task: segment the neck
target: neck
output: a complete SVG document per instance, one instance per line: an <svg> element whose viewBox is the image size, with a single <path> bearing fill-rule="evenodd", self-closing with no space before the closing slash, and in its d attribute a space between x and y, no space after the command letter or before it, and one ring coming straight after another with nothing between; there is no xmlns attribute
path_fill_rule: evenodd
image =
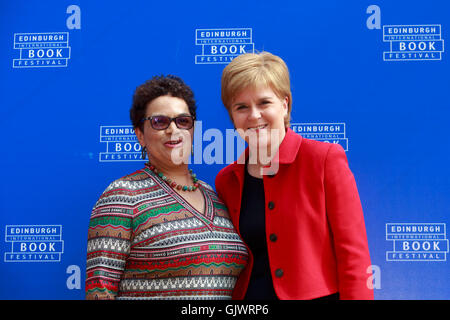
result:
<svg viewBox="0 0 450 320"><path fill-rule="evenodd" d="M161 161L151 156L149 158L150 163L156 168L165 175L169 177L177 178L186 177L190 177L190 174L188 168L188 164L182 163L180 165L176 165L174 164L170 161Z"/></svg>
<svg viewBox="0 0 450 320"><path fill-rule="evenodd" d="M281 135L271 135L271 142L268 146L264 147L260 147L259 145L251 147L249 146L248 171L252 176L260 178L268 172L271 172L278 171L278 158L279 154L278 151L282 141L285 136L285 132L281 132Z"/></svg>
<svg viewBox="0 0 450 320"><path fill-rule="evenodd" d="M261 171L262 166L260 166L257 164L247 164L246 169L248 173L252 176L256 178L261 178L263 177Z"/></svg>

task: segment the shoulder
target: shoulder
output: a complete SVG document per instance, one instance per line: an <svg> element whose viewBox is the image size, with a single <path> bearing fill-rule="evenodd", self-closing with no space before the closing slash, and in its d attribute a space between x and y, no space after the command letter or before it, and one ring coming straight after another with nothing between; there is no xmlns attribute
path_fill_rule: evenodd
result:
<svg viewBox="0 0 450 320"><path fill-rule="evenodd" d="M314 173L324 173L328 168L332 168L336 164L345 164L347 158L344 149L339 144L322 142L303 138L302 143L296 158L294 168L308 168L307 172Z"/></svg>
<svg viewBox="0 0 450 320"><path fill-rule="evenodd" d="M144 189L146 189L156 186L154 181L144 170L138 170L134 172L113 181L108 185L99 198L95 206L96 207L115 204L128 205L133 205L138 199L140 194L142 194Z"/></svg>
<svg viewBox="0 0 450 320"><path fill-rule="evenodd" d="M305 138L303 138L302 144L301 148L303 152L306 152L313 155L326 155L330 148L332 144L330 143L313 140Z"/></svg>
<svg viewBox="0 0 450 320"><path fill-rule="evenodd" d="M330 155L332 156L336 154L345 154L344 149L339 144L323 142L309 139L303 138L302 144L300 150L300 156L307 157L317 161L320 160L325 161Z"/></svg>
<svg viewBox="0 0 450 320"><path fill-rule="evenodd" d="M238 164L236 163L231 163L223 168L219 171L218 176L225 176L230 175Z"/></svg>
<svg viewBox="0 0 450 320"><path fill-rule="evenodd" d="M244 166L239 164L235 162L221 169L217 175L216 174L215 183L216 191L218 195L221 199L225 200L226 196L226 195L230 190L234 190L234 188L229 189L230 187L235 185L235 183L232 179L232 177L238 168L238 166Z"/></svg>
<svg viewBox="0 0 450 320"><path fill-rule="evenodd" d="M351 174L346 153L344 149L340 144L323 142L307 139L303 139L299 160L303 167L307 167L309 172L318 173L322 173L327 181L340 179Z"/></svg>
<svg viewBox="0 0 450 320"><path fill-rule="evenodd" d="M214 190L209 184L204 181L200 180L198 180L197 183L199 183L202 187L208 191L213 192L214 192Z"/></svg>
<svg viewBox="0 0 450 320"><path fill-rule="evenodd" d="M128 191L132 192L140 189L149 187L154 185L154 181L150 177L143 169L141 169L115 180L109 184L105 191L106 192L113 190L117 190Z"/></svg>
<svg viewBox="0 0 450 320"><path fill-rule="evenodd" d="M228 165L220 170L216 176L216 180L215 181L217 187L217 183L224 180L228 179L233 173L237 165L239 164L233 163L229 165Z"/></svg>
<svg viewBox="0 0 450 320"><path fill-rule="evenodd" d="M123 218L131 218L133 214L136 205L140 203L145 199L148 188L155 187L156 183L154 181L145 171L141 169L113 181L109 184L100 196L94 206L92 212L91 217L114 217L119 216Z"/></svg>

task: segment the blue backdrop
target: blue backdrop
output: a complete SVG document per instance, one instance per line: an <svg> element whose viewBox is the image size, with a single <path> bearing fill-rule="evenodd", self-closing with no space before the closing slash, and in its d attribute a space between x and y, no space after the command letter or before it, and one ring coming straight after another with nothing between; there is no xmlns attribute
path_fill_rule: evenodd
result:
<svg viewBox="0 0 450 320"><path fill-rule="evenodd" d="M450 299L447 226L450 204L449 136L447 132L450 102L450 69L444 44L450 33L450 3L444 0L352 1L182 1L55 1L0 1L0 73L0 134L2 138L0 203L1 221L0 299L84 299L87 230L91 209L109 182L144 166L128 119L133 89L155 74L174 74L183 78L194 90L198 104L198 117L202 122L196 129L194 172L212 186L217 172L236 156L225 149L225 130L233 127L220 99L220 77L225 64L242 52L266 50L282 57L290 67L293 97L292 128L308 138L343 144L357 182L364 211L374 276L369 282L374 286L376 299Z"/></svg>

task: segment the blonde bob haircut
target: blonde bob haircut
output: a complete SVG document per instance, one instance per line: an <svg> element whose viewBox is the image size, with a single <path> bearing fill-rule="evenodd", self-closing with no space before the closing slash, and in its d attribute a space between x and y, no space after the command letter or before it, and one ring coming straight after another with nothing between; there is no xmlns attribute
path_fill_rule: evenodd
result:
<svg viewBox="0 0 450 320"><path fill-rule="evenodd" d="M234 98L245 89L261 87L270 87L280 99L288 98L288 111L284 121L286 129L290 124L290 117L292 105L292 96L290 88L290 80L288 68L284 61L279 57L268 52L261 52L259 53L248 53L240 55L233 59L225 68L222 73L221 84L221 96L223 104L227 109L231 119L231 108Z"/></svg>

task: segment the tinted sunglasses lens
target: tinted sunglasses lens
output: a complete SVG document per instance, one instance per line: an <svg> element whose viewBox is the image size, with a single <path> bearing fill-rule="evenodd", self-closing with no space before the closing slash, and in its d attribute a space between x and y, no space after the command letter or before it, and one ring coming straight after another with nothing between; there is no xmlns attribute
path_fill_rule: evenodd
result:
<svg viewBox="0 0 450 320"><path fill-rule="evenodd" d="M171 118L164 116L154 116L156 117L152 117L151 122L152 127L157 130L165 129L169 126Z"/></svg>
<svg viewBox="0 0 450 320"><path fill-rule="evenodd" d="M175 121L178 128L183 129L188 129L192 128L193 124L193 120L192 117L184 116L180 117L177 117Z"/></svg>

